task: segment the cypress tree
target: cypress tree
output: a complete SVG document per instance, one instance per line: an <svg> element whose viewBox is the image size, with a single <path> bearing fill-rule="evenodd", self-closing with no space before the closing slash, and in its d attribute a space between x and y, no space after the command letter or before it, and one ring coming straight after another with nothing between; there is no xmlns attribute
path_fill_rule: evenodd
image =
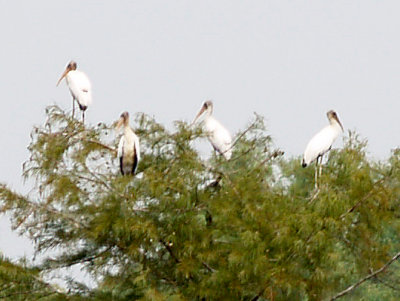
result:
<svg viewBox="0 0 400 301"><path fill-rule="evenodd" d="M145 114L135 114L135 132L140 138L142 157L134 176L120 176L116 154L118 139L114 134L112 124L85 125L71 118L55 105L47 108L46 125L33 128L29 148L30 156L24 165L23 177L35 180L35 190L28 195L21 195L3 184L0 188L1 212L11 213L14 227L33 241L38 254L56 250L35 268L19 267L21 275L28 274L35 277L47 272L79 264L96 279L97 287L89 288L72 281L69 292L59 293L62 297L98 300L329 300L353 284L369 275L368 282L342 295L360 298L388 296L398 298L395 263L375 275L371 274L384 266L400 249L399 241L400 151L395 149L388 160L378 163L367 157L367 143L353 132L347 134L342 148L331 151L320 180L319 191L314 190L314 171L312 167L302 169L299 158L285 158L282 151L276 148L267 132L262 117L256 115L251 123L235 136L232 158L228 161L214 153L209 159L202 159L193 147L193 140L203 138L207 135L183 122L176 122L173 130L169 130ZM54 288L40 281L44 292ZM1 278L0 286L8 281Z"/></svg>

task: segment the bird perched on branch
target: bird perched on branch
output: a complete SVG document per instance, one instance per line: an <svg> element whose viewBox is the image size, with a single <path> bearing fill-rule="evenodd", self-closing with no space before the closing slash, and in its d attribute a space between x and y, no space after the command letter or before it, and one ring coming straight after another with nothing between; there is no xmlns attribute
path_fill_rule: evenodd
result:
<svg viewBox="0 0 400 301"><path fill-rule="evenodd" d="M208 134L208 138L214 149L214 150L223 155L226 160L230 160L232 153L232 139L230 134L228 130L217 120L212 116L213 108L213 104L211 100L204 102L200 110L191 124L198 122L203 124L205 132Z"/></svg>
<svg viewBox="0 0 400 301"><path fill-rule="evenodd" d="M122 175L132 175L134 174L140 159L140 150L139 139L132 129L129 124L129 112L123 112L120 117L116 125L116 129L119 130L123 125L123 135L120 140L118 147L118 156L120 164L120 170Z"/></svg>
<svg viewBox="0 0 400 301"><path fill-rule="evenodd" d="M327 112L327 116L330 124L325 127L316 134L312 138L307 145L304 154L302 162L302 166L305 167L314 161L316 161L315 184L316 188L318 188L318 184L317 182L318 176L317 172L318 164L320 168L319 173L321 175L321 166L323 155L331 149L332 145L337 138L343 131L343 127L335 111L331 110Z"/></svg>
<svg viewBox="0 0 400 301"><path fill-rule="evenodd" d="M77 69L77 62L71 61L67 66L65 70L60 78L57 83L57 87L64 77L65 78L71 94L73 99L73 108L72 115L74 118L75 108L75 101L78 103L79 107L82 112L82 122L84 122L86 108L92 103L92 93L91 84L89 79L85 73Z"/></svg>

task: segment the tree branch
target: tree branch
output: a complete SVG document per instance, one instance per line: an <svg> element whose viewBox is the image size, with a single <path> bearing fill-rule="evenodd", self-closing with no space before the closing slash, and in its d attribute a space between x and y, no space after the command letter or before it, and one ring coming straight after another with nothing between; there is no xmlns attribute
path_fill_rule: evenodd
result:
<svg viewBox="0 0 400 301"><path fill-rule="evenodd" d="M330 299L328 300L332 301L342 297L352 291L364 282L370 279L383 272L395 261L399 258L400 258L400 252L399 252L389 261L388 261L384 266L368 275L346 289L336 295Z"/></svg>
<svg viewBox="0 0 400 301"><path fill-rule="evenodd" d="M37 290L32 290L20 292L15 292L2 296L0 296L0 299L7 299L14 296L29 295L32 297L32 294L41 293L42 296L39 297L40 299L44 297L47 297L54 294L58 294L58 292L56 291L45 293L43 293L41 289L35 289Z"/></svg>
<svg viewBox="0 0 400 301"><path fill-rule="evenodd" d="M224 153L228 151L233 149L236 144L252 129L253 129L258 121L257 117L243 132L239 135L231 145L231 147L224 152ZM251 149L248 149L248 150L241 154L240 154L236 157L230 159L229 161L234 161L238 159L244 155L251 151Z"/></svg>
<svg viewBox="0 0 400 301"><path fill-rule="evenodd" d="M378 278L376 278L377 281L387 287L391 289L396 291L400 291L400 289L389 283L388 282Z"/></svg>
<svg viewBox="0 0 400 301"><path fill-rule="evenodd" d="M356 209L364 202L374 193L376 189L376 185L381 184L385 181L386 177L384 177L375 183L372 189L360 200L353 206L340 216L340 218L344 218L347 215L352 212Z"/></svg>
<svg viewBox="0 0 400 301"><path fill-rule="evenodd" d="M257 301L261 296L264 292L266 288L265 288L261 290L256 296L251 299L251 301Z"/></svg>
<svg viewBox="0 0 400 301"><path fill-rule="evenodd" d="M202 265L210 272L212 272L212 273L216 271L216 270L209 266L206 262L202 261Z"/></svg>
<svg viewBox="0 0 400 301"><path fill-rule="evenodd" d="M43 272L44 271L49 270L54 270L55 268L59 269L63 268L67 268L73 266L77 264L84 264L82 263L93 261L112 249L112 246L110 246L96 254L91 255L87 257L76 259L72 260L74 261L63 263L61 263L56 260L52 260L52 264L53 262L56 266L42 267Z"/></svg>
<svg viewBox="0 0 400 301"><path fill-rule="evenodd" d="M167 243L161 239L159 241L161 242L168 252L173 259L174 259L176 263L180 263L180 261L175 255L172 250L172 248L167 244L169 243Z"/></svg>
<svg viewBox="0 0 400 301"><path fill-rule="evenodd" d="M116 155L117 154L117 150L112 147L109 146L102 143L98 141L92 140L87 140L84 142L94 144L106 149L107 149L112 152L112 153Z"/></svg>

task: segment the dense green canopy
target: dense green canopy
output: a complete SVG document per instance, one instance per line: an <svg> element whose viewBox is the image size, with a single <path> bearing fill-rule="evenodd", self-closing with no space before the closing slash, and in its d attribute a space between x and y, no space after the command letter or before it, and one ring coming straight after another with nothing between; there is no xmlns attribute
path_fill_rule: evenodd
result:
<svg viewBox="0 0 400 301"><path fill-rule="evenodd" d="M16 300L114 300L328 300L370 274L367 282L344 294L344 298L363 300L397 300L400 296L399 265L395 262L372 277L371 273L383 267L400 249L398 234L400 229L400 150L394 150L386 161L376 162L366 156L366 142L350 131L346 136L343 148L332 150L322 172L318 192L314 188L314 166L302 169L299 158L285 158L281 150L275 148L260 116L255 116L250 125L235 136L233 156L229 161L215 154L205 161L193 147L192 140L205 138L205 134L182 122L176 122L174 131L170 131L145 114L137 114L134 130L141 140L142 157L135 176L120 176L116 148L118 141L111 125L88 126L72 119L54 105L46 110L48 118L44 126L33 128L30 157L24 165L24 178L36 180L35 190L27 196L11 191L5 184L0 187L0 211L12 214L12 224L32 240L38 253L56 250L57 255L48 256L39 266L31 267L0 260L0 300L12 295ZM39 278L43 273L79 263L97 280L97 288L89 288L72 281L67 291L46 284ZM39 291L27 297L24 291Z"/></svg>

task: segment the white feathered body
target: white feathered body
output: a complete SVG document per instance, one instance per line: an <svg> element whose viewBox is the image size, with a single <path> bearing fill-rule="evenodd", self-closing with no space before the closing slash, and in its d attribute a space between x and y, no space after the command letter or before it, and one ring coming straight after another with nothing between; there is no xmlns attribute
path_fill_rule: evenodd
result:
<svg viewBox="0 0 400 301"><path fill-rule="evenodd" d="M66 76L66 81L72 96L79 104L81 110L85 110L92 102L92 92L90 80L84 72L77 70L70 70Z"/></svg>
<svg viewBox="0 0 400 301"><path fill-rule="evenodd" d="M123 175L130 174L134 174L137 166L140 159L140 150L139 139L137 136L129 126L125 126L124 133L120 140L118 148L118 157L120 161L120 170Z"/></svg>
<svg viewBox="0 0 400 301"><path fill-rule="evenodd" d="M309 165L311 163L319 157L329 151L332 145L337 138L342 132L342 128L337 122L333 122L318 132L308 143L304 153L303 160L303 166Z"/></svg>
<svg viewBox="0 0 400 301"><path fill-rule="evenodd" d="M204 131L208 134L208 138L212 145L215 150L221 154L228 160L231 158L232 152L232 139L230 134L228 130L219 122L212 116L207 116L204 120Z"/></svg>

